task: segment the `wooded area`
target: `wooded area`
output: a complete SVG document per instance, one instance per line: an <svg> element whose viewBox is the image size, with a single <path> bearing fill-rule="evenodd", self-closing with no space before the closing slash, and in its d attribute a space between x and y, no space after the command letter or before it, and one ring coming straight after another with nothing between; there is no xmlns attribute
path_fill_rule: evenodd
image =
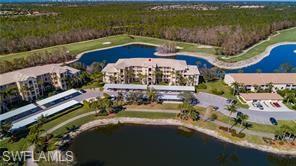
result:
<svg viewBox="0 0 296 166"><path fill-rule="evenodd" d="M24 51L56 45L92 39L112 35L126 33L133 35L147 36L166 39L212 45L221 47L221 49L217 49L217 54L232 55L239 53L244 49L267 37L277 30L288 28L296 25L296 6L268 6L264 8L256 9L237 9L225 7L221 7L217 10L208 10L204 11L188 9L180 10L150 10L152 3L135 3L113 4L107 4L85 5L69 5L69 6L53 4L45 6L37 5L4 5L0 7L5 9L9 8L21 10L29 9L44 12L54 12L58 15L35 16L0 17L0 54Z"/></svg>

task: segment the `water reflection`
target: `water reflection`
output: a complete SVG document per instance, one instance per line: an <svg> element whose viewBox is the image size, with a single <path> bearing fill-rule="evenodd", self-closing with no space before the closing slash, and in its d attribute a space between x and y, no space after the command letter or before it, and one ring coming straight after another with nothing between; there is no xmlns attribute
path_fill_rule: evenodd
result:
<svg viewBox="0 0 296 166"><path fill-rule="evenodd" d="M295 158L284 157L278 156L252 149L245 148L217 140L217 139L201 133L195 132L186 132L175 127L171 126L119 125L121 126L115 127L116 126L101 127L95 130L87 131L75 138L70 148L75 154L78 165L85 165L90 164L120 166L124 165L159 166L167 165L172 166L187 165L185 166L208 165L244 165L248 166L253 165L295 165Z"/></svg>

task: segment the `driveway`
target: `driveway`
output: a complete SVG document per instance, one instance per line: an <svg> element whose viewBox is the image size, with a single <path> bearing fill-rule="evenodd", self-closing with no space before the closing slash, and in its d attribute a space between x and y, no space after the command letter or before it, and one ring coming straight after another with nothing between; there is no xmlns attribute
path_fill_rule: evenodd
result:
<svg viewBox="0 0 296 166"><path fill-rule="evenodd" d="M296 120L296 111L278 112L268 112L252 110L242 108L238 108L238 112L239 111L249 116L249 121L258 123L267 124L272 124L269 122L269 118L272 117L273 117L278 120ZM223 97L207 93L201 92L199 92L196 96L200 102L198 105L201 106L205 107L210 106L210 105L219 107L218 111L228 116L230 114L229 113L225 108L227 104L226 101L227 99ZM237 115L232 115L235 116Z"/></svg>

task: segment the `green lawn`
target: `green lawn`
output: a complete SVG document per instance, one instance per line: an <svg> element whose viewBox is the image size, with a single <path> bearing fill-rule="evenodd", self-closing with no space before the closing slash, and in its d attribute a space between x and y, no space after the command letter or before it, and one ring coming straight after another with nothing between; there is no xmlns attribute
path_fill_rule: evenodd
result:
<svg viewBox="0 0 296 166"><path fill-rule="evenodd" d="M197 92L201 92L212 93L213 95L213 90L215 89L222 90L224 92L223 95L219 95L221 96L229 99L233 99L237 100L236 96L233 95L232 90L232 89L221 80L217 81L214 81L206 83L204 84L208 87L205 89L197 89ZM238 101L238 106L244 108L248 108L248 105L244 104L243 104Z"/></svg>
<svg viewBox="0 0 296 166"><path fill-rule="evenodd" d="M68 112L61 115L60 113L58 116L49 119L52 120L43 125L42 129L47 130L65 121L78 115L90 112L84 107L71 111L66 111ZM143 112L127 112L123 111L115 115L115 117L130 117L149 118L153 119L162 118L175 118L177 114L171 113ZM102 118L109 118L105 116L98 116L90 115L88 116L87 116L72 122L56 130L53 134L58 137L62 135L67 131L67 127L68 127L74 126L72 125L79 126L88 122ZM12 142L8 142L8 140L0 141L0 147L6 147L10 150L16 151L19 150L25 150L28 148L29 144L27 137L23 138L16 142L10 143Z"/></svg>
<svg viewBox="0 0 296 166"><path fill-rule="evenodd" d="M167 40L159 39L155 38L138 36L133 36L133 38L132 38L127 35L117 35L115 36L111 36L103 38L92 40L61 45L39 49L38 49L31 51L16 53L9 54L0 56L0 61L3 60L11 60L15 59L13 58L30 56L32 53L42 51L46 51L44 50L50 51L54 49L62 47L66 47L72 54L78 54L85 51L103 48L130 43L133 42L140 42L149 43L157 45L163 44L164 43L169 41ZM215 50L214 48L198 48L199 45L197 44L181 42L176 42L178 47L179 46L184 48L182 51L198 52L207 54L214 54ZM111 44L107 45L102 44L105 42L111 42Z"/></svg>
<svg viewBox="0 0 296 166"><path fill-rule="evenodd" d="M123 117L128 117L149 118L153 119L166 118L172 118L170 119L176 118L176 113L169 113L147 112L125 111L123 111L115 115L110 117L102 116L98 116L90 115L77 120L70 123L60 128L53 132L54 136L53 142L57 141L59 136L61 136L67 131L67 127L76 126L80 126L88 122L102 118ZM61 114L57 116L50 119L51 121L47 122L43 127L44 130L47 130L65 121L78 115L83 114L89 112L88 108L82 107L75 110L69 111L61 115ZM23 138L18 141L13 143L7 141L9 140L0 141L0 147L6 147L10 150L26 150L29 145L27 138ZM253 127L249 130L268 132L274 132L276 127L271 125L264 125L252 123ZM213 123L208 122L200 121L193 123L201 127L204 127L209 129L216 130L217 126ZM214 112L218 115L218 120L227 123L232 124L228 117L218 112ZM177 108L177 104L174 105L166 105L162 106L156 105L158 109L159 108L172 108L170 109ZM290 125L296 123L292 121L279 121L279 125L284 124ZM200 107L196 107L201 114L205 114L205 108ZM55 143L50 143L53 145ZM156 108L151 108L154 109Z"/></svg>
<svg viewBox="0 0 296 166"><path fill-rule="evenodd" d="M130 105L126 106L127 108L136 109L159 109L174 110L179 110L179 106L180 104L169 103L165 103L163 104L155 104L139 105Z"/></svg>
<svg viewBox="0 0 296 166"><path fill-rule="evenodd" d="M271 45L282 42L296 42L296 28L290 28L292 29L282 30L284 31L279 31L279 34L274 36L270 37L270 40L265 41L257 45L248 51L244 53L226 59L218 58L221 60L228 62L235 62L247 59L257 55L265 51L266 48Z"/></svg>
<svg viewBox="0 0 296 166"><path fill-rule="evenodd" d="M65 47L71 52L69 53L78 54L82 52L90 50L103 48L135 42L141 42L148 43L156 45L162 44L169 41L167 40L148 37L136 36L131 37L125 34L122 35L110 36L93 40L84 41L80 42L73 43L38 49L31 51L16 53L9 54L5 55L0 55L0 60L7 60L9 61L14 59L14 58L30 56L32 53L36 52L45 51L45 50L50 52L51 50L62 47ZM296 28L280 31L278 35L271 37L271 40L265 41L259 44L251 49L245 53L225 59L219 58L221 60L228 62L235 62L247 59L256 55L263 52L268 46L279 42L296 42ZM215 47L211 48L199 48L200 45L192 43L182 42L176 42L178 46L185 48L181 51L196 52L206 56L215 54ZM107 45L102 44L105 42L111 42L111 44Z"/></svg>

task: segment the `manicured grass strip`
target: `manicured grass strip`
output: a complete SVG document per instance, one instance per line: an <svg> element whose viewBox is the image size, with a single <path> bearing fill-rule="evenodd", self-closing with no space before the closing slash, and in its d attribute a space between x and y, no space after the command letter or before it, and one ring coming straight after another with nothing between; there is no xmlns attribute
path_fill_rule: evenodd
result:
<svg viewBox="0 0 296 166"><path fill-rule="evenodd" d="M181 104L168 103L165 103L161 104L155 104L139 105L128 105L127 108L140 109L159 109L174 110L179 110L179 105Z"/></svg>

